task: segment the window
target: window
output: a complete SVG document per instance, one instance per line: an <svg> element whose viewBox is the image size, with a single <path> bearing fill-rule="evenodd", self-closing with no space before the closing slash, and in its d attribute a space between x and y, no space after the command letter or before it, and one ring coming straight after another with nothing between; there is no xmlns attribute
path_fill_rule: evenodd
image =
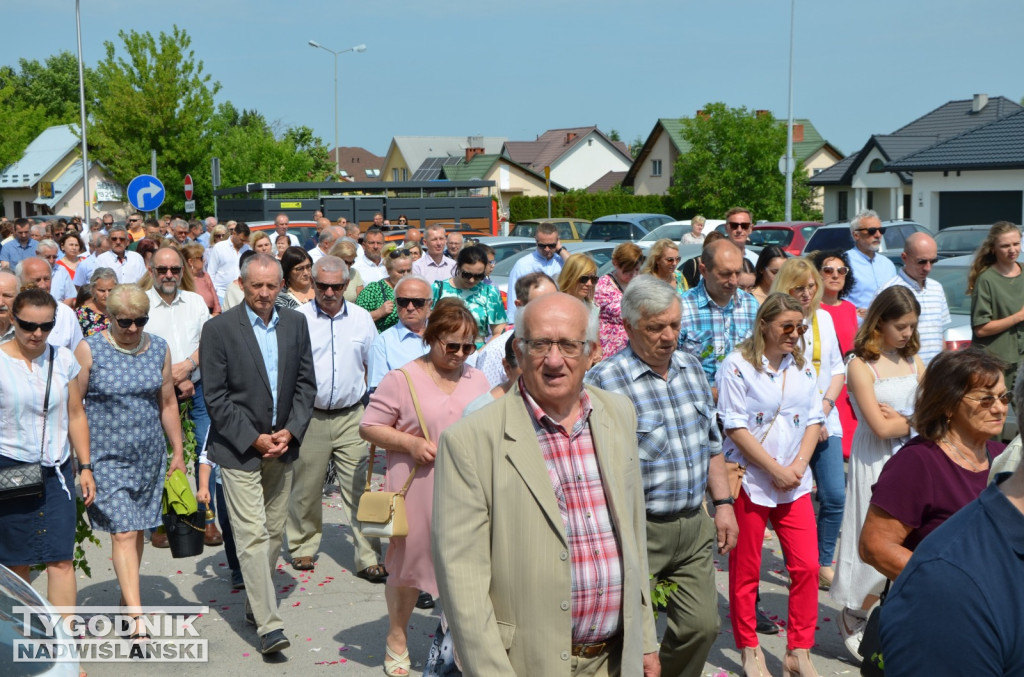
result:
<svg viewBox="0 0 1024 677"><path fill-rule="evenodd" d="M392 180L396 182L399 181L399 169L397 168L393 168L392 173Z"/></svg>
<svg viewBox="0 0 1024 677"><path fill-rule="evenodd" d="M837 220L842 221L848 220L848 191L842 191L837 193Z"/></svg>
<svg viewBox="0 0 1024 677"><path fill-rule="evenodd" d="M402 168L401 173L402 179L400 180L404 181L408 181L408 169L406 168Z"/></svg>
<svg viewBox="0 0 1024 677"><path fill-rule="evenodd" d="M658 159L652 159L652 176L662 176L662 160Z"/></svg>
<svg viewBox="0 0 1024 677"><path fill-rule="evenodd" d="M868 168L869 173L878 173L884 171L884 161L878 158L875 159L870 162L869 169Z"/></svg>

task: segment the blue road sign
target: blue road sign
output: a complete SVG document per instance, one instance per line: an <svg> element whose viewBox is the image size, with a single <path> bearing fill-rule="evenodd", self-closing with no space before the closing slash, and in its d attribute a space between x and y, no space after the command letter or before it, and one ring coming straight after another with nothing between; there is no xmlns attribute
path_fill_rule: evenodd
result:
<svg viewBox="0 0 1024 677"><path fill-rule="evenodd" d="M161 181L152 175L143 174L132 179L127 188L127 196L131 205L140 211L147 212L156 210L163 202L165 198L165 188Z"/></svg>

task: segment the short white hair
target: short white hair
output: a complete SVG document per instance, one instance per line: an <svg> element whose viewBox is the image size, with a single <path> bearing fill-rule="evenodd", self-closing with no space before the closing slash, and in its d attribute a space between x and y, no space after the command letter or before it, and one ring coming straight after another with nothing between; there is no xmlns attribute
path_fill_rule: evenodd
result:
<svg viewBox="0 0 1024 677"><path fill-rule="evenodd" d="M850 223L851 233L859 229L861 222L865 219L871 218L881 220L876 211L871 209L867 209L856 214Z"/></svg>
<svg viewBox="0 0 1024 677"><path fill-rule="evenodd" d="M672 307L673 303L680 302L678 293L674 287L665 282L650 275L641 275L634 278L626 288L621 299L621 318L635 328L643 318L658 315Z"/></svg>

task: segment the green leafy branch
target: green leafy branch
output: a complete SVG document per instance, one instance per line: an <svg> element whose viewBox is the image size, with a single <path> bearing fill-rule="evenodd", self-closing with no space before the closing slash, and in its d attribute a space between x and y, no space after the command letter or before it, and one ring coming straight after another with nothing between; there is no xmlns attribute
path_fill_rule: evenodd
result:
<svg viewBox="0 0 1024 677"><path fill-rule="evenodd" d="M669 600L674 592L678 590L678 583L672 582L665 580L656 580L653 574L649 576L654 583L651 590L652 605L654 610L655 618L659 616L659 610L667 609Z"/></svg>

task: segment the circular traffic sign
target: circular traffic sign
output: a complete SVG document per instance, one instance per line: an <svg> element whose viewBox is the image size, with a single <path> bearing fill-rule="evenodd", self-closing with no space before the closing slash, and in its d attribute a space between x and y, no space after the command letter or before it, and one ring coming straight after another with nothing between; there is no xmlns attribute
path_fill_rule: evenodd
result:
<svg viewBox="0 0 1024 677"><path fill-rule="evenodd" d="M184 194L186 200L192 200L193 196L193 182L192 178L190 174L186 174L184 180Z"/></svg>

